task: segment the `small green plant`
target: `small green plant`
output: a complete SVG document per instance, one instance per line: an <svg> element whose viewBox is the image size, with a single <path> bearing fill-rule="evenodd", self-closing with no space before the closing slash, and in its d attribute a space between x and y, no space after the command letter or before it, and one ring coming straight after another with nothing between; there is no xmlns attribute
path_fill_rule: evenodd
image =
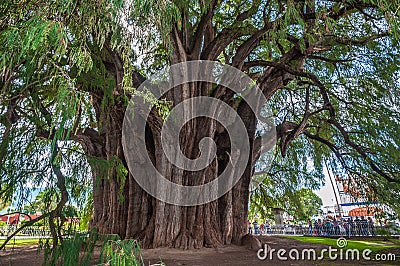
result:
<svg viewBox="0 0 400 266"><path fill-rule="evenodd" d="M90 262L93 257L95 247L97 241L101 240L102 235L98 234L96 230L92 230L87 233L74 233L69 237L65 237L62 242L53 249L52 246L52 239L44 239L39 241L39 249L44 249L44 261L43 265L56 265L73 266L77 265L86 266L90 265Z"/></svg>
<svg viewBox="0 0 400 266"><path fill-rule="evenodd" d="M141 253L140 245L138 241L130 239L132 240L112 240L108 241L104 247L102 261L104 264L102 265L113 266L135 266L144 265Z"/></svg>
<svg viewBox="0 0 400 266"><path fill-rule="evenodd" d="M87 233L76 233L66 238L58 245L53 250L51 244L51 239L39 240L39 248L44 250L45 256L44 261L44 265L52 265L75 266L75 265L86 266L91 265L95 259L98 266L144 266L140 244L138 240L120 240L118 235L101 235L96 230L92 230ZM96 248L101 248L100 258L96 258L94 252ZM160 260L158 264L154 264L151 266L165 266L165 264Z"/></svg>

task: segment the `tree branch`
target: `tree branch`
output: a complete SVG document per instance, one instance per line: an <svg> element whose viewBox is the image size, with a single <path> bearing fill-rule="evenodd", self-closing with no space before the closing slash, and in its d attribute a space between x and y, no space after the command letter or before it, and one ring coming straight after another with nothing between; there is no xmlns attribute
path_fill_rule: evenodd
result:
<svg viewBox="0 0 400 266"><path fill-rule="evenodd" d="M60 167L56 161L59 150L58 145L59 144L55 143L52 153L51 158L51 164L53 171L57 178L57 182L56 184L61 193L61 198L54 210L50 212L49 219L50 230L51 230L53 241L52 246L54 251L58 244L58 240L62 241L62 237L59 230L57 233L54 222L54 218L61 216L62 210L67 202L69 197L68 192L65 185L65 178L61 171Z"/></svg>
<svg viewBox="0 0 400 266"><path fill-rule="evenodd" d="M396 183L400 183L400 181L393 178L389 176L379 168L367 154L361 146L357 144L350 140L350 137L347 131L340 124L336 119L332 118L331 118L327 120L327 122L335 126L340 132L344 139L345 143L349 145L351 147L370 165L372 169L373 170L388 181Z"/></svg>
<svg viewBox="0 0 400 266"><path fill-rule="evenodd" d="M251 35L257 32L258 29L247 26L240 27L241 22L242 22L249 17L253 15L257 12L260 0L256 0L258 1L253 1L252 5L249 9L238 15L230 28L224 28L205 48L202 52L200 58L204 60L215 60L218 56L232 41L241 36L247 35Z"/></svg>
<svg viewBox="0 0 400 266"><path fill-rule="evenodd" d="M206 13L202 16L196 28L196 30L193 35L191 49L190 48L191 52L190 57L193 59L199 59L200 57L201 51L201 47L204 46L204 47L208 45L210 43L204 41L202 37L205 33L206 28L211 26L210 25L215 9L217 5L220 0L212 0L210 7Z"/></svg>

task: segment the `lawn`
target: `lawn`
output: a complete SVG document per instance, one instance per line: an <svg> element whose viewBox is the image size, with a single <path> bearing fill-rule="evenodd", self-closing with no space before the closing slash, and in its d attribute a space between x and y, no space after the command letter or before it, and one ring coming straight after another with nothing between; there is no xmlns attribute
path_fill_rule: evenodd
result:
<svg viewBox="0 0 400 266"><path fill-rule="evenodd" d="M400 248L400 242L393 239L394 240L387 241L374 239L368 240L355 240L347 239L347 244L343 249L355 249L362 250L368 248L374 252L385 249L392 248ZM319 244L324 245L328 245L333 247L337 247L337 239L333 238L316 237L302 236L284 236L287 238L298 240L302 242Z"/></svg>
<svg viewBox="0 0 400 266"><path fill-rule="evenodd" d="M38 245L40 239L36 238L32 238L28 239L13 239L8 242L6 246L7 247L14 247L29 246ZM1 239L0 241L0 245L2 245L4 243L4 239Z"/></svg>

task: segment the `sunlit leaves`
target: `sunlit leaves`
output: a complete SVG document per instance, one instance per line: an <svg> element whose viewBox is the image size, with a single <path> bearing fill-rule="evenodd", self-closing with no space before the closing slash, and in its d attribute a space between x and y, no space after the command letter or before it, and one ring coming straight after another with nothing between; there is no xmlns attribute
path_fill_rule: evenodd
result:
<svg viewBox="0 0 400 266"><path fill-rule="evenodd" d="M119 19L123 5L122 1L54 1L1 1L0 6L0 86L1 121L0 129L1 135L0 139L1 145L0 196L5 199L11 199L16 191L20 192L18 198L20 202L29 200L27 186L31 190L48 188L55 189L55 179L52 173L50 158L52 148L57 144L62 149L56 160L67 177L67 187L76 203L81 204L91 183L91 174L87 159L78 143L67 142L74 133L88 126L96 128L96 120L88 89L94 86L98 88L105 87L110 91L116 87L115 81L106 72L99 54L94 53L102 50L106 41L116 50L123 50L130 45L121 41L130 38L130 34L121 34L122 24ZM13 110L17 115L13 122L9 123L9 110ZM131 53L127 52L122 59L129 62ZM129 78L131 68L127 66L124 70Z"/></svg>

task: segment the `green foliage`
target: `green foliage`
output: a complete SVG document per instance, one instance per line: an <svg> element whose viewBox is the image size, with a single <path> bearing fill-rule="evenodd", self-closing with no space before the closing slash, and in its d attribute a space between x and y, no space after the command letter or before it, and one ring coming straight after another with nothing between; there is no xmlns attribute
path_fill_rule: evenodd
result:
<svg viewBox="0 0 400 266"><path fill-rule="evenodd" d="M57 191L51 189L47 189L38 193L33 201L23 207L24 211L28 213L33 214L37 212L40 212L45 213L52 209L56 206L57 200L58 194L57 196Z"/></svg>
<svg viewBox="0 0 400 266"><path fill-rule="evenodd" d="M106 265L114 265L135 266L144 265L144 262L142 256L139 242L135 240L109 240L105 245L103 250L104 254L102 261Z"/></svg>
<svg viewBox="0 0 400 266"><path fill-rule="evenodd" d="M63 265L67 266L80 265L92 265L95 260L94 255L95 248L102 242L100 259L97 261L98 265L113 265L117 266L124 265L145 265L142 258L142 254L139 242L135 240L119 240L117 235L100 235L94 230L92 230L88 233L77 233L72 235L68 238L64 238L61 244L54 249L50 248L51 240L49 239L44 239L40 241L40 249L44 249L45 253L45 260L44 265Z"/></svg>
<svg viewBox="0 0 400 266"><path fill-rule="evenodd" d="M286 186L279 188L283 184L274 183L267 179L257 190L253 191L250 197L250 204L249 217L252 218L257 217L273 219L273 208L280 208L293 217L296 222L305 222L313 216L318 214L322 206L322 201L312 190L303 188L296 190L290 190L290 188Z"/></svg>
<svg viewBox="0 0 400 266"><path fill-rule="evenodd" d="M82 211L80 212L79 217L80 217L79 230L85 232L83 231L87 231L89 226L89 222L92 217L93 213L93 192L91 192L87 198L87 202L84 205L84 207Z"/></svg>
<svg viewBox="0 0 400 266"><path fill-rule="evenodd" d="M294 141L288 151L288 162L298 165L299 156L306 154L307 160L312 159L315 169L322 174L322 162L328 159L336 174L350 177L374 191L374 196L389 204L398 212L399 208L396 193L389 192L388 187L393 191L399 191L398 174L400 170L398 154L399 110L398 111L399 95L398 33L387 34L386 29L392 30L399 22L398 17L399 13L394 7L392 1L361 1L358 5L378 4L380 9L364 9L366 13L360 14L355 10L339 20L328 17L330 10L342 11L343 3L337 2L322 2L318 4L316 17L320 20L312 27L303 26L303 30L290 33L298 38L304 38L305 42L328 43L331 47L318 53L316 57L305 61L305 72L314 74L323 85L335 110L335 118L349 136L344 136L339 128L332 125L329 112L320 110L324 103L321 94L321 88L305 77L297 77L271 98L271 106L276 106L275 114L280 122L290 121L299 124L303 119L306 111L316 113L308 118L306 129L308 136ZM260 49L259 57L278 58L294 44L280 41L279 33L275 32L269 41L274 45L274 37L278 39L282 47L271 47L272 53ZM394 181L390 182L375 171L379 168ZM306 93L309 89L309 110L306 110ZM367 38L381 34L381 38ZM391 21L384 19L390 13ZM309 137L309 135L317 136L319 140ZM297 26L302 26L302 22L297 22ZM361 157L360 150L364 153Z"/></svg>
<svg viewBox="0 0 400 266"><path fill-rule="evenodd" d="M45 239L41 241L39 247L44 250L45 254L44 261L44 265L63 265L67 266L78 265L90 265L96 243L102 237L95 231L93 230L88 233L78 233L73 235L69 238L65 238L61 243L56 249L51 249L50 245L51 243L51 239Z"/></svg>
<svg viewBox="0 0 400 266"><path fill-rule="evenodd" d="M322 164L315 157L318 153L302 139L298 139L292 145L285 159L279 156L275 157L269 170L268 174L263 172L263 158L261 158L256 165L256 169L260 170L261 175L253 177L253 180L259 180L260 184L250 195L250 206L249 215L252 217L256 215L273 219L273 215L272 208L282 208L290 215L294 216L296 221L306 221L319 211L322 206L322 201L312 190L318 189L324 179L322 168Z"/></svg>
<svg viewBox="0 0 400 266"><path fill-rule="evenodd" d="M11 205L11 202L9 201L4 201L4 200L0 198L0 211L6 208Z"/></svg>
<svg viewBox="0 0 400 266"><path fill-rule="evenodd" d="M29 184L39 189L45 183L51 187L54 180L47 178L51 168L48 151L53 148L56 141L71 140L71 135L96 122L95 112L90 102L89 88L93 86L105 88L102 106L105 113L105 105L112 105L110 94L116 82L105 70L103 61L107 60L104 46L110 46L117 51L126 50L121 59L125 65L122 83L130 83L130 72L133 68L129 65L131 52L121 41L129 41L133 34L122 34L120 15L123 8L123 1L79 1L71 0L59 2L31 1L16 2L7 0L0 3L0 19L2 23L0 29L0 51L1 87L0 130L2 134L1 143L1 183L0 194L3 199L11 199L16 192L24 191L19 198L25 198L30 193L22 188L23 184ZM71 195L78 201L85 201L85 191L90 184L90 171L81 147L76 143L64 142L63 157L58 159L59 164L65 167L69 177L67 181ZM19 120L17 124L10 124L6 112L12 108L17 108Z"/></svg>

